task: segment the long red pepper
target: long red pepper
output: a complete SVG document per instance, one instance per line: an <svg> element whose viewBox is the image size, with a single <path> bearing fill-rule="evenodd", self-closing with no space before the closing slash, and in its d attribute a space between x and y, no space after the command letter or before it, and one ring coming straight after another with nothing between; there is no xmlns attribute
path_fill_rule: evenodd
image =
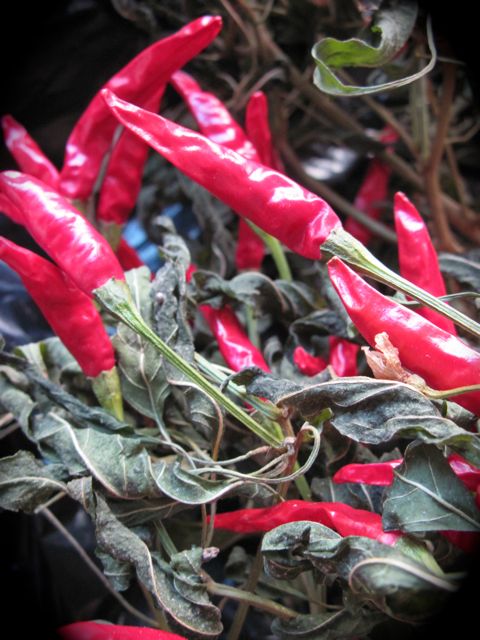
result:
<svg viewBox="0 0 480 640"><path fill-rule="evenodd" d="M269 367L265 361L261 352L249 339L233 310L228 306L217 309L208 305L199 305L199 309L205 319L217 341L221 353L225 361L230 368L235 371L239 371L246 367L255 366L265 371L269 371ZM188 282L196 269L195 265L191 265L187 272L186 276Z"/></svg>
<svg viewBox="0 0 480 640"><path fill-rule="evenodd" d="M251 95L247 103L245 117L245 127L247 136L254 146L262 163L280 172L284 173L284 168L280 158L273 145L269 121L268 103L266 95L261 91L257 91Z"/></svg>
<svg viewBox="0 0 480 640"><path fill-rule="evenodd" d="M185 101L196 120L203 135L215 142L235 151L244 157L257 162L261 161L256 149L243 130L230 113L225 105L214 94L202 90L193 77L183 71L176 71L171 78L171 83ZM259 270L265 254L265 247L263 241L244 220L240 219L238 229L238 234L235 258L237 269L242 270L252 269Z"/></svg>
<svg viewBox="0 0 480 640"><path fill-rule="evenodd" d="M63 197L40 181L28 175L13 171L0 172L0 190L12 203L15 210L21 214L21 220L14 220L24 225L33 238L81 290L90 295L95 290L112 278L124 281L124 273L110 246L100 233ZM8 216L12 211L4 211Z"/></svg>
<svg viewBox="0 0 480 640"><path fill-rule="evenodd" d="M1 121L5 143L21 171L38 178L52 187L56 188L59 180L59 172L28 133L25 128L10 115L4 115Z"/></svg>
<svg viewBox="0 0 480 640"><path fill-rule="evenodd" d="M141 52L106 83L104 87L114 91L124 98L143 105L166 84L173 72L181 67L210 43L220 31L223 22L219 16L203 16L185 26L171 36L158 41ZM60 191L72 199L85 200L91 195L104 158L110 147L117 126L117 122L106 107L100 93L97 93L77 122L67 141L64 163L60 178Z"/></svg>
<svg viewBox="0 0 480 640"><path fill-rule="evenodd" d="M369 485L384 486L388 486L394 482L394 469L403 463L403 458L381 462L369 463L354 463L343 466L335 473L332 479L336 483L360 483ZM480 469L472 465L462 457L457 454L451 454L447 459L452 470L470 491L476 491L480 484Z"/></svg>
<svg viewBox="0 0 480 640"><path fill-rule="evenodd" d="M328 262L329 274L333 284L355 326L371 346L375 346L375 335L385 331L393 345L398 349L401 362L407 368L423 377L429 385L435 389L443 390L480 384L480 353L467 346L459 339L433 324L412 310L384 296L380 292L369 285L358 275L339 259L335 257ZM480 392L470 392L454 396L455 402L480 415Z"/></svg>
<svg viewBox="0 0 480 640"><path fill-rule="evenodd" d="M377 513L355 508L341 502L312 502L297 500L290 500L265 508L247 508L229 512L215 514L214 525L216 529L223 529L239 533L263 533L283 524L303 520L307 520L325 525L333 529L343 536L363 536L375 539L386 544L392 545L402 536L398 532L385 532L382 527L381 516Z"/></svg>
<svg viewBox="0 0 480 640"><path fill-rule="evenodd" d="M391 174L391 170L390 166L378 158L374 158L369 165L364 178L354 200L354 206L374 220L379 220L383 212L382 203L386 201L388 197L388 186ZM365 245L369 243L373 236L372 232L359 222L353 218L349 217L345 222L344 226L347 231ZM392 129L388 127L382 132L379 140L385 144L394 143L398 138L398 134Z"/></svg>
<svg viewBox="0 0 480 640"><path fill-rule="evenodd" d="M149 147L143 141L129 131L123 131L112 150L106 167L100 190L96 212L96 219L104 223L116 225L120 227L126 223L135 206L141 186L144 167L148 155ZM156 112L159 108L164 91L163 85L144 105L146 109Z"/></svg>
<svg viewBox="0 0 480 640"><path fill-rule="evenodd" d="M204 137L200 134L122 100L106 89L102 94L119 121L140 137L189 177L200 184L242 216L246 218L299 254L312 259L320 258L320 245L326 240L333 229L341 226L341 222L329 205L322 199L307 190L289 178L269 168L244 158L237 153Z"/></svg>
<svg viewBox="0 0 480 640"><path fill-rule="evenodd" d="M95 378L103 372L110 371L115 365L114 351L99 314L91 298L78 289L62 271L49 261L30 251L15 244L0 236L0 259L6 262L20 277L25 287L39 308L52 329L79 363L86 376Z"/></svg>
<svg viewBox="0 0 480 640"><path fill-rule="evenodd" d="M437 297L446 295L445 283L439 267L438 258L425 223L418 211L408 198L401 192L397 192L394 197L394 213L395 225L398 241L398 255L401 276ZM449 319L431 309L423 307L415 310L420 314L442 329L456 335L454 323Z"/></svg>
<svg viewBox="0 0 480 640"><path fill-rule="evenodd" d="M94 621L85 621L83 622L77 622L63 626L56 631L63 640L187 640L182 636L169 632L147 627L130 626L101 623Z"/></svg>

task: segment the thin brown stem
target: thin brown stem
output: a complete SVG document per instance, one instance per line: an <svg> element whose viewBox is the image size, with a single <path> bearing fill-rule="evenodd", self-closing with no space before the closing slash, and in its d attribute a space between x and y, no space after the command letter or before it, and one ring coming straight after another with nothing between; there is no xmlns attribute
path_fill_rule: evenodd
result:
<svg viewBox="0 0 480 640"><path fill-rule="evenodd" d="M446 251L455 252L461 251L461 247L452 234L442 199L439 174L449 127L452 103L454 98L456 75L456 67L452 64L446 62L443 66L444 70L444 76L442 96L437 121L437 127L430 154L424 170L426 192L439 240L439 248Z"/></svg>

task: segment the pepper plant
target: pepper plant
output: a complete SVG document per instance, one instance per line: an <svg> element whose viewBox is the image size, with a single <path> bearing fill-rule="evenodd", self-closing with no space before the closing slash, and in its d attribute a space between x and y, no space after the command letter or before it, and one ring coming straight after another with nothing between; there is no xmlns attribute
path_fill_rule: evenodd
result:
<svg viewBox="0 0 480 640"><path fill-rule="evenodd" d="M109 620L67 620L58 633L68 640L114 638L255 638L248 621L260 611L262 632L280 640L361 637L400 625L419 625L435 617L461 585L468 562L480 542L480 448L477 429L480 412L480 330L470 292L459 292L459 284L478 285L478 261L450 253L438 256L423 213L392 182L398 164L397 141L410 141L403 124L375 102L383 120L366 173L349 207L338 193L331 201L288 175L289 151L271 134L267 93L252 84L242 127L227 104L181 67L220 37L222 18L203 15L140 53L96 94L68 138L63 168L55 168L23 127L9 114L2 119L5 142L20 169L0 173L0 209L11 220L25 228L50 260L0 237L0 257L19 275L56 336L0 353L1 403L10 426L21 431L26 446L0 460L0 505L4 509L42 515L69 541L135 624L125 625L121 615ZM347 83L338 67L392 63L409 45L418 14L413 2L383 5L374 16L372 34L344 41L325 38L315 48L315 96L348 95L349 99L421 83L436 65L431 23L424 28L432 60L408 76L364 88ZM194 211L202 241L185 236L149 200L164 172ZM134 207L148 223L163 265L153 274L121 236ZM100 569L60 521L54 509L66 500L91 519ZM398 238L394 261L378 259L375 232ZM391 199L396 234L379 221L383 200ZM167 110L168 99L187 104L175 121L156 112ZM146 604L135 606L125 593L132 583L140 586ZM253 4L241 2L243 14L261 32ZM261 42L289 66L264 31Z"/></svg>

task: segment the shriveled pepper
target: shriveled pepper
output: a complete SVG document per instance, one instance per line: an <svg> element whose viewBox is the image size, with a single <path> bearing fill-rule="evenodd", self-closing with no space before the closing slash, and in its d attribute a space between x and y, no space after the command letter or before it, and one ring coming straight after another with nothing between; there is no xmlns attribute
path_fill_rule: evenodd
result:
<svg viewBox="0 0 480 640"><path fill-rule="evenodd" d="M214 525L216 529L223 529L239 533L263 533L283 524L296 521L307 520L325 525L336 531L343 536L363 536L377 540L386 544L393 545L403 535L397 532L385 532L382 527L382 520L379 514L361 509L357 509L341 502L311 502L299 500L289 500L270 507L262 508L247 508L229 512L219 513L215 515Z"/></svg>
<svg viewBox="0 0 480 640"><path fill-rule="evenodd" d="M382 215L382 203L387 200L388 194L388 186L391 174L391 167L383 161L377 158L371 160L361 185L354 199L354 206L374 220L379 220ZM353 218L349 217L346 221L344 226L347 231L365 245L369 243L373 236L372 232L359 222ZM398 138L398 134L392 129L388 127L381 133L380 142L387 144L393 144Z"/></svg>
<svg viewBox="0 0 480 640"><path fill-rule="evenodd" d="M22 172L26 173L38 178L53 188L57 187L59 179L59 173L57 169L45 155L38 145L28 133L25 128L10 115L4 115L1 121L5 143L8 149Z"/></svg>
<svg viewBox="0 0 480 640"><path fill-rule="evenodd" d="M77 622L60 627L57 631L60 638L64 640L186 640L183 636L173 633L152 628L111 624L92 621L86 621L82 622Z"/></svg>
<svg viewBox="0 0 480 640"><path fill-rule="evenodd" d="M398 241L398 256L401 276L437 297L446 295L445 283L439 267L438 257L425 223L418 211L404 193L398 191L394 197L394 213L395 225ZM415 311L420 314L434 324L448 332L456 335L456 330L453 322L447 318L431 309L422 306Z"/></svg>
<svg viewBox="0 0 480 640"><path fill-rule="evenodd" d="M157 115L144 110L118 98L110 91L104 90L103 95L107 103L120 122L140 137L189 177L203 186L239 214L282 242L293 251L308 258L317 259L321 257L320 246L335 228L342 226L339 218L325 201L307 190L283 174L244 158L237 153L213 142L199 134Z"/></svg>
<svg viewBox="0 0 480 640"><path fill-rule="evenodd" d="M199 309L216 339L220 352L228 366L235 371L239 371L246 367L255 366L265 371L269 371L269 367L265 361L261 352L249 339L233 310L226 305L218 309L205 304L199 305ZM191 265L187 273L187 281L189 280L196 269L195 265Z"/></svg>
<svg viewBox="0 0 480 640"><path fill-rule="evenodd" d="M222 24L221 16L203 16L188 24L172 35L154 43L139 54L109 80L104 86L125 98L139 104L146 104L168 81L172 73L181 67L210 43L220 31ZM72 199L85 200L91 195L104 158L111 145L117 123L105 105L100 93L97 93L77 122L67 141L64 163L61 173L59 187L62 194Z"/></svg>
<svg viewBox="0 0 480 640"><path fill-rule="evenodd" d="M54 264L31 251L21 247L0 236L0 259L6 262L20 277L25 287L39 308L52 329L79 363L86 376L94 378L105 372L110 371L115 365L115 357L113 348L100 316L91 298L84 293Z"/></svg>
<svg viewBox="0 0 480 640"><path fill-rule="evenodd" d="M444 390L480 384L480 353L469 347L458 338L438 327L412 310L388 298L372 287L339 259L335 257L328 262L328 270L332 282L356 328L371 346L375 346L375 335L386 331L391 342L398 350L402 365L424 378L428 385L439 390ZM453 396L455 402L480 415L480 392L475 391Z"/></svg>
<svg viewBox="0 0 480 640"><path fill-rule="evenodd" d="M232 116L225 105L214 94L202 90L193 77L183 71L176 71L171 78L171 83L185 101L196 120L203 135L215 142L235 151L245 158L260 162L260 158L255 147ZM256 271L260 269L265 253L264 242L244 220L240 219L239 224L235 258L237 269L242 270L252 269Z"/></svg>
<svg viewBox="0 0 480 640"><path fill-rule="evenodd" d="M0 191L12 204L13 208L4 212L8 215L15 212L22 216L20 220L13 218L25 227L37 243L56 263L84 293L91 295L94 290L100 287L110 279L124 280L124 273L108 242L80 213L70 202L55 191L37 179L22 173L13 171L7 171L0 174Z"/></svg>

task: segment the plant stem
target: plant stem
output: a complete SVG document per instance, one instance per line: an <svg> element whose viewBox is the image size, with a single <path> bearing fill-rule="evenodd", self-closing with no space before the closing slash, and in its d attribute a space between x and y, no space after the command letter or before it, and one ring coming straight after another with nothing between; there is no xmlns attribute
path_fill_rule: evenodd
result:
<svg viewBox="0 0 480 640"><path fill-rule="evenodd" d="M259 437L272 446L281 445L281 440L256 421L211 383L196 369L162 340L145 322L134 305L129 291L125 282L112 279L106 284L95 290L94 294L98 300L110 313L148 341L174 366L183 373L194 383L225 408L228 412Z"/></svg>
<svg viewBox="0 0 480 640"><path fill-rule="evenodd" d="M277 269L280 279L292 282L292 274L281 243L275 238L262 230L254 224L248 221L249 226L260 236L270 251L273 260Z"/></svg>
<svg viewBox="0 0 480 640"><path fill-rule="evenodd" d="M330 234L321 247L322 255L337 256L352 266L358 271L374 279L400 291L450 319L472 335L480 338L480 325L464 314L427 292L406 280L388 268L376 258L357 240L342 228L337 226Z"/></svg>

